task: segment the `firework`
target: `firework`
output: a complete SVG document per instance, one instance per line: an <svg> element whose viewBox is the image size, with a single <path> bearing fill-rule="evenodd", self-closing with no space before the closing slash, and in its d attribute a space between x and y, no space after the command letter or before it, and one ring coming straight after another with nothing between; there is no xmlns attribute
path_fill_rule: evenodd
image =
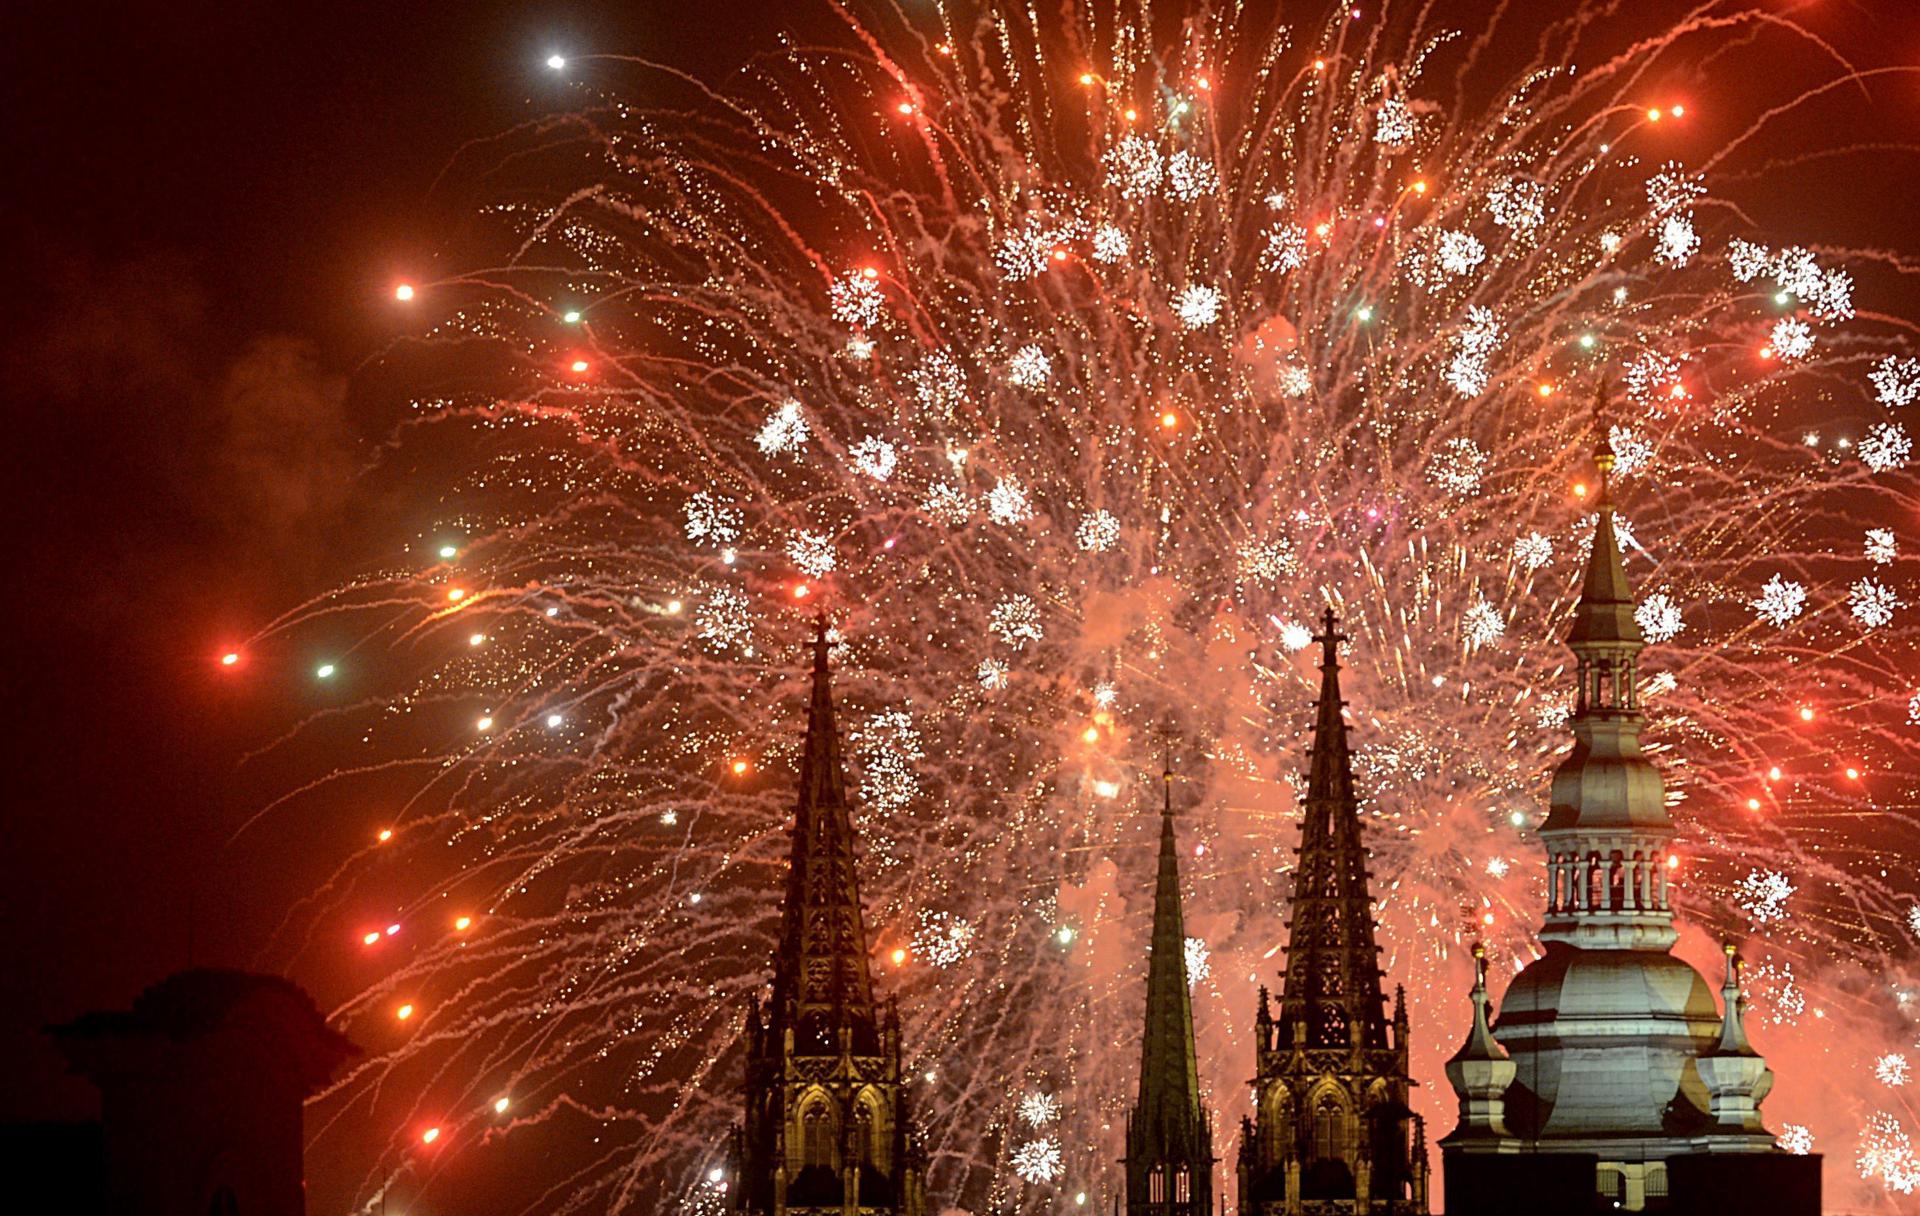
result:
<svg viewBox="0 0 1920 1216"><path fill-rule="evenodd" d="M1561 57L1510 71L1486 47L1392 6L1269 28L1201 17L1182 29L1089 3L1041 31L1015 6L894 13L656 116L610 92L533 131L524 192L487 212L500 252L413 302L448 305L423 354L488 346L511 368L492 392L429 393L395 446L445 470L437 519L467 538L454 556L341 587L280 626L361 630L355 665L380 664L392 693L349 710L371 760L301 791L309 799L363 776L421 773L380 855L349 858L297 930L312 951L405 869L411 920L452 892L485 913L471 932L424 945L339 1012L370 1026L402 991L420 1003L405 1036L365 1032L370 1056L319 1103L316 1156L354 1145L372 1164L350 1198L379 1194L424 1111L444 1112L454 1152L509 1152L549 1128L593 1127L593 1150L541 1193L544 1210L643 1210L664 1189L705 1211L732 1106L741 1009L768 969L791 789L803 613L835 617L876 963L901 1000L936 1193L972 1211L1040 1211L1114 1186L1112 1135L1132 1086L1154 838L1138 792L1165 722L1184 740L1193 994L1215 1109L1237 1116L1255 984L1275 974L1313 673L1296 655L1321 604L1338 605L1390 975L1407 983L1425 1078L1458 1033L1464 940L1522 964L1544 894L1533 830L1571 696L1559 641L1592 525L1589 454L1603 435L1621 457L1629 574L1641 585L1649 730L1682 831L1681 900L1718 931L1757 933L1808 990L1837 958L1882 970L1908 904L1862 821L1911 801L1914 636L1901 410L1920 395L1920 363L1865 309L1846 254L1762 243L1715 192L1741 148L1683 150L1684 108L1646 83L1702 56L1822 56L1787 22L1754 14L1654 30L1619 56L1560 26ZM1771 1116L1860 1150L1869 1199L1912 1175L1894 1116L1818 1108L1784 1063ZM497 1144L457 1133L506 1086L528 1097ZM1866 1029L1846 1049L1871 1062L1890 1045ZM1857 1013L1863 999L1837 990L1814 1005ZM1811 420L1851 446L1799 440Z"/></svg>

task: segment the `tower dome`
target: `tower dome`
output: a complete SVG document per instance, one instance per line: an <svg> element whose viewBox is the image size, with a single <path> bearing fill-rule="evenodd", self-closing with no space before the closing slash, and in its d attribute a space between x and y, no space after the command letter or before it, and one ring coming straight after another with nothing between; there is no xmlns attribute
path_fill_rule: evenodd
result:
<svg viewBox="0 0 1920 1216"><path fill-rule="evenodd" d="M1547 853L1547 911L1539 933L1545 951L1510 983L1489 1033L1484 979L1474 988L1475 1030L1448 1067L1463 1117L1445 1140L1448 1211L1498 1212L1590 1209L1596 1196L1614 1208L1690 1211L1710 1195L1768 1194L1768 1211L1818 1211L1818 1162L1781 1153L1757 1110L1772 1077L1741 1029L1737 975L1730 948L1723 1014L1704 976L1669 951L1677 939L1669 888L1674 833L1660 773L1642 752L1637 660L1644 645L1621 555L1607 483L1614 458L1603 442L1596 458L1601 480L1592 544L1567 644L1577 660L1572 749L1552 777L1549 813L1538 831Z"/></svg>

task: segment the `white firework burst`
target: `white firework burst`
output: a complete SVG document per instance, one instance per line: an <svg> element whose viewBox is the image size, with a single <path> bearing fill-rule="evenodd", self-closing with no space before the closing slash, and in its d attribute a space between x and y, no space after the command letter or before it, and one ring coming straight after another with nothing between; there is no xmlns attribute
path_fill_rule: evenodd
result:
<svg viewBox="0 0 1920 1216"><path fill-rule="evenodd" d="M1677 268L1685 266L1699 249L1701 241L1694 228L1690 215L1668 215L1659 224L1655 255L1657 260L1666 265Z"/></svg>
<svg viewBox="0 0 1920 1216"><path fill-rule="evenodd" d="M1875 389L1878 402L1890 408L1904 407L1920 397L1920 358L1889 355L1882 358L1869 374L1869 379Z"/></svg>
<svg viewBox="0 0 1920 1216"><path fill-rule="evenodd" d="M801 530L795 532L788 542L787 555L795 568L814 578L820 578L834 570L837 564L837 556L832 538L829 533Z"/></svg>
<svg viewBox="0 0 1920 1216"><path fill-rule="evenodd" d="M1280 642L1282 649L1289 653L1296 653L1306 648L1313 640L1312 629L1302 624L1289 621L1280 626Z"/></svg>
<svg viewBox="0 0 1920 1216"><path fill-rule="evenodd" d="M1873 426L1857 445L1857 450L1863 462L1875 473L1884 473L1903 467L1911 456L1912 442L1899 423L1881 422Z"/></svg>
<svg viewBox="0 0 1920 1216"><path fill-rule="evenodd" d="M1513 559L1530 571L1538 569L1552 561L1553 546L1550 538L1537 531L1530 531L1527 535L1514 540L1511 551Z"/></svg>
<svg viewBox="0 0 1920 1216"><path fill-rule="evenodd" d="M1498 319L1490 309L1475 304L1467 309L1464 323L1454 335L1453 348L1447 367L1446 378L1456 392L1467 397L1477 396L1485 390L1489 380L1488 361L1496 351L1501 331Z"/></svg>
<svg viewBox="0 0 1920 1216"><path fill-rule="evenodd" d="M1920 902L1908 907L1907 914L1907 927L1916 939L1920 939ZM1920 694L1916 694L1915 702L1910 703L1910 718L1920 722Z"/></svg>
<svg viewBox="0 0 1920 1216"><path fill-rule="evenodd" d="M1763 587L1760 596L1750 603L1759 618L1775 626L1783 627L1802 614L1807 602L1807 593L1804 585L1779 574L1774 574Z"/></svg>
<svg viewBox="0 0 1920 1216"><path fill-rule="evenodd" d="M908 382L920 407L929 417L942 423L951 422L967 397L967 383L964 371L951 353L943 349L936 349L928 354L922 362L909 373Z"/></svg>
<svg viewBox="0 0 1920 1216"><path fill-rule="evenodd" d="M909 712L898 708L876 713L850 733L850 740L862 761L860 791L869 806L876 811L892 814L907 810L919 790L918 764L924 757L922 738Z"/></svg>
<svg viewBox="0 0 1920 1216"><path fill-rule="evenodd" d="M1082 551L1097 553L1107 551L1117 543L1121 531L1118 517L1101 508L1083 516L1075 531L1075 542Z"/></svg>
<svg viewBox="0 0 1920 1216"><path fill-rule="evenodd" d="M1734 888L1735 902L1756 925L1772 924L1786 918L1785 902L1798 889L1783 872L1752 870Z"/></svg>
<svg viewBox="0 0 1920 1216"><path fill-rule="evenodd" d="M992 521L1003 526L1016 526L1032 518L1033 512L1026 489L1022 483L1010 477L1000 479L986 496L988 515Z"/></svg>
<svg viewBox="0 0 1920 1216"><path fill-rule="evenodd" d="M1647 180L1646 188L1650 209L1654 215L1666 215L1687 209L1707 192L1704 180L1700 174L1688 171L1677 162L1669 161Z"/></svg>
<svg viewBox="0 0 1920 1216"><path fill-rule="evenodd" d="M1038 344L1029 344L1018 349L1008 361L1006 369L1007 381L1015 387L1027 389L1042 389L1048 384L1052 373L1051 359Z"/></svg>
<svg viewBox="0 0 1920 1216"><path fill-rule="evenodd" d="M1130 135L1123 138L1110 148L1103 159L1107 174L1107 181L1125 197L1136 198L1155 193L1165 175L1165 163L1158 149L1151 141L1139 136Z"/></svg>
<svg viewBox="0 0 1920 1216"><path fill-rule="evenodd" d="M729 544L738 539L744 524L744 512L731 500L719 497L707 491L698 491L690 496L685 506L685 535L690 542L718 545Z"/></svg>
<svg viewBox="0 0 1920 1216"><path fill-rule="evenodd" d="M1862 1179L1877 1179L1900 1194L1910 1194L1920 1187L1920 1156L1916 1156L1911 1142L1900 1121L1891 1113L1880 1111L1873 1114L1863 1132L1856 1158L1856 1164Z"/></svg>
<svg viewBox="0 0 1920 1216"><path fill-rule="evenodd" d="M1873 1069L1875 1080L1888 1087L1901 1087L1908 1083L1910 1072L1909 1062L1903 1054L1895 1052L1882 1055L1874 1061Z"/></svg>
<svg viewBox="0 0 1920 1216"><path fill-rule="evenodd" d="M1054 1122L1061 1116L1061 1106L1057 1097L1047 1092L1036 1090L1022 1096L1018 1106L1018 1116L1030 1126L1038 1128Z"/></svg>
<svg viewBox="0 0 1920 1216"><path fill-rule="evenodd" d="M1660 697L1676 690L1678 686L1677 676L1672 671L1661 671L1653 675L1646 683L1643 695L1649 699Z"/></svg>
<svg viewBox="0 0 1920 1216"><path fill-rule="evenodd" d="M1239 580L1244 584L1250 583L1271 586L1287 575L1297 572L1299 564L1296 552L1291 542L1282 536L1269 539L1249 541L1242 545L1238 554L1238 566Z"/></svg>
<svg viewBox="0 0 1920 1216"><path fill-rule="evenodd" d="M1374 138L1377 143L1392 149L1402 148L1412 143L1417 132L1414 115L1405 101L1397 97L1385 98L1376 112Z"/></svg>
<svg viewBox="0 0 1920 1216"><path fill-rule="evenodd" d="M1636 608L1634 614L1635 620L1648 642L1658 644L1669 641L1685 628L1680 608L1666 592L1655 592L1644 597Z"/></svg>
<svg viewBox="0 0 1920 1216"><path fill-rule="evenodd" d="M1219 319L1222 308L1222 299L1217 289L1206 285L1195 284L1187 287L1180 293L1175 305L1175 312L1184 327L1190 329L1201 329L1212 325Z"/></svg>
<svg viewBox="0 0 1920 1216"><path fill-rule="evenodd" d="M1495 186L1488 194L1489 211L1495 223L1519 236L1531 233L1541 225L1545 217L1545 188L1539 182L1523 178L1508 178Z"/></svg>
<svg viewBox="0 0 1920 1216"><path fill-rule="evenodd" d="M1308 255L1308 232L1304 226L1291 222L1280 222L1267 229L1265 246L1262 253L1261 264L1264 268L1283 274L1289 273L1305 265Z"/></svg>
<svg viewBox="0 0 1920 1216"><path fill-rule="evenodd" d="M1104 224L1097 228L1092 236L1091 249L1093 258L1097 261L1108 264L1120 263L1128 257L1131 247L1130 237L1125 230L1111 224Z"/></svg>
<svg viewBox="0 0 1920 1216"><path fill-rule="evenodd" d="M965 919L944 912L921 915L919 928L912 941L913 952L918 957L937 967L947 968L963 960L971 953L976 934L973 925Z"/></svg>
<svg viewBox="0 0 1920 1216"><path fill-rule="evenodd" d="M894 445L878 437L868 436L855 444L851 453L855 467L863 474L883 482L889 479L897 467L898 457Z"/></svg>
<svg viewBox="0 0 1920 1216"><path fill-rule="evenodd" d="M996 604L990 612L989 629L1004 642L1016 650L1021 650L1030 642L1038 642L1045 636L1038 607L1027 595L1016 594L1007 597Z"/></svg>
<svg viewBox="0 0 1920 1216"><path fill-rule="evenodd" d="M978 681L983 688L989 691L1000 691L1007 687L1010 669L1007 663L997 658L990 657L981 661L976 671Z"/></svg>
<svg viewBox="0 0 1920 1216"><path fill-rule="evenodd" d="M1869 562L1878 565L1891 564L1898 557L1898 545L1894 533L1888 529L1867 529L1864 538L1864 555Z"/></svg>
<svg viewBox="0 0 1920 1216"><path fill-rule="evenodd" d="M1891 623L1896 610L1903 605L1892 588L1868 576L1856 581L1849 587L1849 608L1855 619L1869 630L1883 627Z"/></svg>
<svg viewBox="0 0 1920 1216"><path fill-rule="evenodd" d="M885 302L876 275L863 271L855 271L836 279L829 290L832 317L843 323L864 328L872 328L883 317Z"/></svg>
<svg viewBox="0 0 1920 1216"><path fill-rule="evenodd" d="M1184 941L1184 959L1190 986L1197 986L1211 975L1210 952L1204 940L1198 937L1187 936Z"/></svg>
<svg viewBox="0 0 1920 1216"><path fill-rule="evenodd" d="M754 618L753 604L743 592L725 584L706 587L694 615L696 634L714 650L744 649L750 645Z"/></svg>
<svg viewBox="0 0 1920 1216"><path fill-rule="evenodd" d="M1784 1124L1778 1139L1779 1146L1784 1151L1794 1155L1807 1155L1811 1153L1815 1140L1813 1133L1805 1125L1791 1124Z"/></svg>
<svg viewBox="0 0 1920 1216"><path fill-rule="evenodd" d="M1012 1154L1011 1165L1015 1172L1026 1181L1033 1184L1050 1183L1064 1172L1060 1144L1053 1137L1043 1137L1020 1145Z"/></svg>
<svg viewBox="0 0 1920 1216"><path fill-rule="evenodd" d="M1165 194L1179 201L1192 202L1215 192L1219 186L1218 174L1212 161L1183 150L1174 152L1166 161Z"/></svg>
<svg viewBox="0 0 1920 1216"><path fill-rule="evenodd" d="M1462 633L1471 647L1476 648L1493 643L1505 635L1506 621L1497 608L1486 599L1482 598L1469 606L1462 618Z"/></svg>
<svg viewBox="0 0 1920 1216"><path fill-rule="evenodd" d="M1805 322L1796 318L1782 318L1775 325L1771 333L1770 348L1774 356L1784 361L1798 361L1810 354L1815 342L1812 327Z"/></svg>
<svg viewBox="0 0 1920 1216"><path fill-rule="evenodd" d="M1481 242L1466 232L1449 230L1441 233L1438 239L1435 252L1435 264L1449 276L1457 277L1469 273L1485 260L1485 249Z"/></svg>
<svg viewBox="0 0 1920 1216"><path fill-rule="evenodd" d="M1653 459L1654 449L1652 443L1630 427L1613 424L1608 431L1609 448L1617 460L1613 471L1620 476L1630 476L1645 470Z"/></svg>
<svg viewBox="0 0 1920 1216"><path fill-rule="evenodd" d="M756 436L756 443L762 453L768 455L784 454L797 455L809 436L809 426L801 405L797 400L788 399L777 406Z"/></svg>
<svg viewBox="0 0 1920 1216"><path fill-rule="evenodd" d="M1471 495L1479 489L1487 462L1486 453L1471 439L1458 438L1447 441L1435 452L1428 464L1427 475L1434 484L1449 493L1461 496Z"/></svg>
<svg viewBox="0 0 1920 1216"><path fill-rule="evenodd" d="M965 493L945 482L937 482L929 486L921 508L928 516L949 527L960 527L972 518L973 502Z"/></svg>

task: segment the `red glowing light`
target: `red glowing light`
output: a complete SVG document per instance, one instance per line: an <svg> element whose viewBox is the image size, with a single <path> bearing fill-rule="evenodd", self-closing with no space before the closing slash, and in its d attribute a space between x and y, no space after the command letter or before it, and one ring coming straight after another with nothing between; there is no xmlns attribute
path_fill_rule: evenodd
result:
<svg viewBox="0 0 1920 1216"><path fill-rule="evenodd" d="M240 661L241 655L237 652L227 652L221 656L220 661L223 666L230 667L236 666Z"/></svg>
<svg viewBox="0 0 1920 1216"><path fill-rule="evenodd" d="M384 843L391 839L393 835L393 831L388 828L383 828L377 834L377 842Z"/></svg>
<svg viewBox="0 0 1920 1216"><path fill-rule="evenodd" d="M1169 411L1162 414L1160 418L1160 423L1163 428L1170 429L1177 427L1179 419L1176 413Z"/></svg>
<svg viewBox="0 0 1920 1216"><path fill-rule="evenodd" d="M575 359L569 365L569 370L576 374L582 374L588 371L590 367L589 361L583 359Z"/></svg>
<svg viewBox="0 0 1920 1216"><path fill-rule="evenodd" d="M906 950L902 948L895 948L890 955L891 962L897 967L902 965L906 962L908 955Z"/></svg>
<svg viewBox="0 0 1920 1216"><path fill-rule="evenodd" d="M382 935L377 931L370 931L362 936L363 945L370 946L377 944Z"/></svg>
<svg viewBox="0 0 1920 1216"><path fill-rule="evenodd" d="M898 104L896 108L899 113L904 116L910 116L914 113L915 109L912 103L904 101Z"/></svg>
<svg viewBox="0 0 1920 1216"><path fill-rule="evenodd" d="M441 1136L441 1129L437 1127L431 1127L424 1130L421 1137L424 1144L433 1144Z"/></svg>
<svg viewBox="0 0 1920 1216"><path fill-rule="evenodd" d="M1861 775L1861 771L1856 767L1850 766L1845 769L1847 777L1851 780L1858 780Z"/></svg>
<svg viewBox="0 0 1920 1216"><path fill-rule="evenodd" d="M864 278L870 281L875 280L879 277L878 269L870 266L862 269L861 273Z"/></svg>
<svg viewBox="0 0 1920 1216"><path fill-rule="evenodd" d="M737 759L732 762L731 767L733 774L737 776L743 775L749 770L749 762L745 759Z"/></svg>
<svg viewBox="0 0 1920 1216"><path fill-rule="evenodd" d="M411 284L403 282L396 285L394 289L394 299L403 302L411 301L415 295L415 289Z"/></svg>
<svg viewBox="0 0 1920 1216"><path fill-rule="evenodd" d="M1814 711L1811 707L1803 706L1798 711L1800 719L1804 722L1811 722L1815 716Z"/></svg>
<svg viewBox="0 0 1920 1216"><path fill-rule="evenodd" d="M805 599L811 592L810 586L805 583L800 583L793 588L792 593L794 599Z"/></svg>
<svg viewBox="0 0 1920 1216"><path fill-rule="evenodd" d="M1677 869L1680 864L1680 857L1676 854L1669 854L1666 859L1666 866L1670 869Z"/></svg>

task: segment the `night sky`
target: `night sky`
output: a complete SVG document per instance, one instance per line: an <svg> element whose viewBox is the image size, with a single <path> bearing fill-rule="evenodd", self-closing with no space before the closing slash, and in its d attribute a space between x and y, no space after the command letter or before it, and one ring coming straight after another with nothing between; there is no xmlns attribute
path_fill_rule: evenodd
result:
<svg viewBox="0 0 1920 1216"><path fill-rule="evenodd" d="M718 5L461 2L235 5L188 1L104 8L43 3L10 14L4 105L12 156L0 233L8 286L0 371L6 405L7 601L12 611L4 879L0 892L0 1120L85 1115L91 1090L66 1078L36 1028L91 1008L123 1005L142 987L188 962L275 969L275 929L362 836L367 818L332 822L274 817L240 830L283 787L283 774L245 760L306 709L299 683L221 670L219 653L304 598L393 555L386 549L418 519L392 485L356 486L395 416L390 396L358 374L398 330L388 295L396 278L432 278L447 236L486 194L484 138L570 101L541 59L602 49L665 58L711 75L775 40L777 4L728 0ZM1885 176L1833 192L1812 165L1784 191L1749 200L1756 226L1812 239L1910 249L1920 160L1892 154ZM1920 27L1904 2L1797 5L1844 50L1887 63L1920 58ZM1920 138L1920 86L1887 83L1877 105L1887 140ZM356 976L295 975L327 1005L358 988ZM1837 123L1862 114L1857 98L1835 109Z"/></svg>
<svg viewBox="0 0 1920 1216"><path fill-rule="evenodd" d="M552 48L646 53L712 73L772 44L776 27L751 4L730 3L726 32L689 29L684 9L665 5L430 3L305 6L186 3L101 9L43 4L15 18L3 88L15 176L0 229L10 287L0 368L10 425L4 452L13 555L5 565L15 642L5 878L0 901L0 1060L17 1081L0 1089L0 1118L85 1112L91 1090L67 1079L36 1028L89 1008L118 1005L189 957L202 964L274 967L261 953L289 905L332 865L340 844L324 825L285 819L236 837L247 817L281 789L242 758L306 706L281 700L286 684L221 670L217 655L271 617L385 554L394 532L366 521L407 506L357 494L351 483L392 418L354 379L395 331L388 293L396 276L430 277L446 231L485 194L465 145L567 103L568 92L540 64ZM321 976L299 976L323 998L342 995Z"/></svg>

